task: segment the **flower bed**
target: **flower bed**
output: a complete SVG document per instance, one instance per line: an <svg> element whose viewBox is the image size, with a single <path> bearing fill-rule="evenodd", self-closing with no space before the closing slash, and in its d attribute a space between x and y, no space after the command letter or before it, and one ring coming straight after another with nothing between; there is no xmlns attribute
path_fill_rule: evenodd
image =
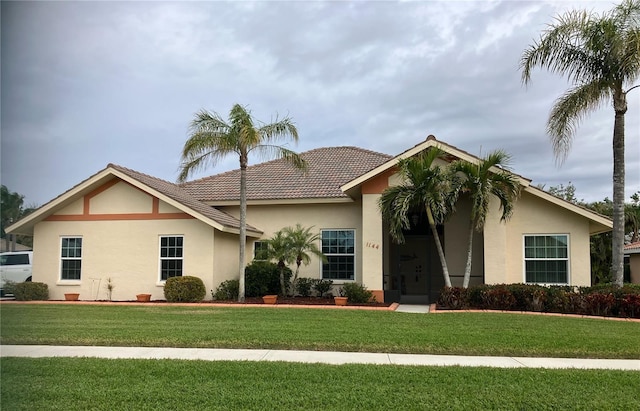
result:
<svg viewBox="0 0 640 411"><path fill-rule="evenodd" d="M640 285L634 284L625 284L622 288L607 284L588 287L553 286L546 287L538 285L522 284L475 285L466 289L458 287L446 287L442 290L438 303L439 309L485 309L515 311L530 311L617 317L628 318L640 318Z"/></svg>

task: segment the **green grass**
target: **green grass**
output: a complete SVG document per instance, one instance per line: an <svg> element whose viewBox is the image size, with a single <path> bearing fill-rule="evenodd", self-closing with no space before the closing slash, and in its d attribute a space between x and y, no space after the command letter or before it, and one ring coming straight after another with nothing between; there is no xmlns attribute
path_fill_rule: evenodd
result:
<svg viewBox="0 0 640 411"><path fill-rule="evenodd" d="M0 307L1 344L95 345L294 349L438 354L534 356L601 358L640 358L640 323L605 320L492 313L454 313L434 315L424 315L379 311L223 307L133 306L61 305L39 304L22 305L4 304Z"/></svg>
<svg viewBox="0 0 640 411"><path fill-rule="evenodd" d="M2 386L0 398L3 410L232 410L248 409L265 410L486 410L640 410L640 372L589 370L494 369L484 368L298 364L292 363L213 362L173 360L119 360L62 358L54 359L2 358L1 369Z"/></svg>

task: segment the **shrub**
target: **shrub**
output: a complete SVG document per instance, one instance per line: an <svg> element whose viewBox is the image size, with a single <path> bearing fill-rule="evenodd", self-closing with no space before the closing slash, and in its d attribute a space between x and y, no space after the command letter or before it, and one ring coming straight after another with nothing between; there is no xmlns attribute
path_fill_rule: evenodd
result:
<svg viewBox="0 0 640 411"><path fill-rule="evenodd" d="M200 278L192 276L181 276L179 277L171 277L165 282L164 291L165 299L169 302L199 302L203 300L206 294L206 289L203 282Z"/></svg>
<svg viewBox="0 0 640 411"><path fill-rule="evenodd" d="M499 310L513 310L516 304L516 300L507 286L501 284L486 289L482 296L485 308Z"/></svg>
<svg viewBox="0 0 640 411"><path fill-rule="evenodd" d="M468 296L467 289L460 287L444 287L441 292L438 301L438 305L445 308L452 309L464 309L468 307Z"/></svg>
<svg viewBox="0 0 640 411"><path fill-rule="evenodd" d="M281 293L280 280L280 272L277 264L266 261L254 261L245 268L245 295L248 297L258 297L266 295L277 294ZM285 268L285 281L287 285L291 279L292 272L289 268Z"/></svg>
<svg viewBox="0 0 640 411"><path fill-rule="evenodd" d="M298 278L295 283L295 288L297 293L303 297L308 297L311 295L311 291L314 284L314 279L308 278Z"/></svg>
<svg viewBox="0 0 640 411"><path fill-rule="evenodd" d="M313 289L317 292L319 297L322 297L332 289L333 285L333 280L317 279L315 281L314 279Z"/></svg>
<svg viewBox="0 0 640 411"><path fill-rule="evenodd" d="M349 302L356 303L367 303L373 299L375 302L375 298L373 298L373 293L364 286L360 284L356 283L347 283L342 286L342 292L347 297Z"/></svg>
<svg viewBox="0 0 640 411"><path fill-rule="evenodd" d="M38 282L24 282L20 283L15 283L12 290L15 298L20 301L39 300L49 300L49 295L48 288L47 284L42 283Z"/></svg>
<svg viewBox="0 0 640 411"><path fill-rule="evenodd" d="M640 294L628 294L621 299L620 304L620 311L619 316L624 317L636 318L640 318Z"/></svg>
<svg viewBox="0 0 640 411"><path fill-rule="evenodd" d="M3 295L12 294L14 294L15 287L17 283L15 281L7 280L3 285L2 291Z"/></svg>
<svg viewBox="0 0 640 411"><path fill-rule="evenodd" d="M602 316L606 316L611 314L614 308L616 301L615 296L611 293L598 292L594 292L584 296L584 305L585 313L591 315Z"/></svg>
<svg viewBox="0 0 640 411"><path fill-rule="evenodd" d="M212 293L213 300L234 300L238 298L239 294L239 280L226 280L219 285L214 293Z"/></svg>

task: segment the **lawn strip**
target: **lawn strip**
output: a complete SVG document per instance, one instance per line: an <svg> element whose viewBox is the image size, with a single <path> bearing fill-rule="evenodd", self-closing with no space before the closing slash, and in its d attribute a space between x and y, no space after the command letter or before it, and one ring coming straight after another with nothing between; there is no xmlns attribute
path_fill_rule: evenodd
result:
<svg viewBox="0 0 640 411"><path fill-rule="evenodd" d="M6 344L86 345L283 349L408 353L471 355L600 358L640 358L640 324L594 319L530 316L502 313L463 313L443 315L425 315L378 311L323 310L303 309L264 309L205 307L53 305L7 305L0 306L1 343Z"/></svg>
<svg viewBox="0 0 640 411"><path fill-rule="evenodd" d="M377 410L400 409L462 410L477 409L508 410L518 409L607 410L640 410L640 372L585 370L496 369L489 368L340 365L250 362L217 362L170 360L114 360L79 358L3 358L1 365L1 400L4 410L104 410L125 409L148 410L204 410L276 409L299 410Z"/></svg>

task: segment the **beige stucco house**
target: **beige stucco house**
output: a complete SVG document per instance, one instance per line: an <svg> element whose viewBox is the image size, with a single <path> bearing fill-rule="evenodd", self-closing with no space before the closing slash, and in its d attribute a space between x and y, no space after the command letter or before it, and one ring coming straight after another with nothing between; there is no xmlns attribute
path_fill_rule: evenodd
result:
<svg viewBox="0 0 640 411"><path fill-rule="evenodd" d="M640 242L636 242L629 244L625 245L624 250L624 254L627 259L628 257L629 267L629 282L636 284L640 284Z"/></svg>
<svg viewBox="0 0 640 411"><path fill-rule="evenodd" d="M239 217L239 170L232 171L178 185L116 165L111 164L10 227L8 232L34 235L33 281L48 283L51 299L61 299L66 292L79 292L81 299L105 299L107 278L114 285L113 300L133 300L138 293L151 293L153 299L163 299L163 281L174 275L191 275L201 277L209 291L214 289L223 281L237 277ZM301 154L308 163L308 172L304 174L277 160L250 166L248 172L247 250L252 250L281 228L299 223L314 230L321 238L319 245L328 258L327 264L317 259L302 267L301 276L332 279L336 285L355 280L373 291L378 300L400 299L404 302L433 302L444 283L432 236L421 213L411 215L412 227L406 234L406 242L401 245L392 242L378 209L378 199L385 188L396 183L395 167L398 160L437 146L444 151L443 163L460 158L475 163L477 157L431 137L395 157L354 147L319 148ZM501 222L497 202L493 204L484 229L474 240L472 284L533 282L547 284L590 285L589 236L611 230L612 222L607 218L553 196L531 185L531 181L517 175L522 189L513 216L507 223ZM440 228L453 285L461 284L464 271L470 204L463 196L458 203L456 213ZM248 252L247 263L254 256Z"/></svg>

